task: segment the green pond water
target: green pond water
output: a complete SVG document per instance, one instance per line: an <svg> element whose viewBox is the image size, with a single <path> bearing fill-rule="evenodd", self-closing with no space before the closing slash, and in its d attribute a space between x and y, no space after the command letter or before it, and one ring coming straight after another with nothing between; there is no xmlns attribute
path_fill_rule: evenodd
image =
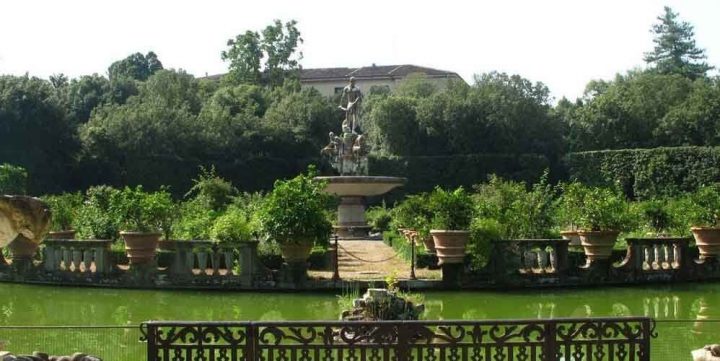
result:
<svg viewBox="0 0 720 361"><path fill-rule="evenodd" d="M124 290L0 284L0 341L5 349L18 353L28 353L34 350L45 350L55 353L70 353L81 350L98 354L106 360L143 360L145 345L137 341L140 335L137 326L144 320L336 320L341 310L337 295L330 293L270 293ZM707 320L720 320L720 283L671 286L600 288L573 290L557 290L447 292L423 292L426 311L424 318L428 320L579 317L622 316L649 316L657 318L659 338L653 341L652 360L690 360L689 351L710 343L720 343L720 323ZM89 326L125 326L125 328L76 328L64 329L31 326Z"/></svg>

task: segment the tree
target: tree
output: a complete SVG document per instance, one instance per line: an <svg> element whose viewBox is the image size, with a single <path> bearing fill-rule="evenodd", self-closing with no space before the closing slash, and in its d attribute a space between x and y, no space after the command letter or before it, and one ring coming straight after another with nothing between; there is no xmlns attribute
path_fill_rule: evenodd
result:
<svg viewBox="0 0 720 361"><path fill-rule="evenodd" d="M249 30L242 34L237 35L235 39L228 40L229 49L221 53L221 58L225 61L230 61L229 79L234 83L266 84L273 87L282 85L286 77L291 76L299 70L299 62L302 58L302 52L296 53L298 45L303 41L296 26L297 22L293 20L284 24L279 20L275 20L273 24L268 26L260 33Z"/></svg>
<svg viewBox="0 0 720 361"><path fill-rule="evenodd" d="M144 55L138 52L131 55L121 60L114 62L108 69L110 81L122 77L142 81L146 80L153 74L159 70L163 69L163 65L159 60L154 52L151 51Z"/></svg>
<svg viewBox="0 0 720 361"><path fill-rule="evenodd" d="M695 43L693 26L687 22L679 21L678 14L673 12L671 8L666 6L663 15L657 18L659 22L653 25L651 31L656 37L652 40L655 44L653 51L645 53L644 59L648 64L652 64L657 72L661 74L679 74L692 79L705 77L708 70L713 69L702 59L706 59L705 50L697 47Z"/></svg>
<svg viewBox="0 0 720 361"><path fill-rule="evenodd" d="M100 105L111 101L111 89L109 80L102 76L95 74L80 77L72 80L68 88L68 105L71 118L77 123L84 123L88 121L92 110Z"/></svg>

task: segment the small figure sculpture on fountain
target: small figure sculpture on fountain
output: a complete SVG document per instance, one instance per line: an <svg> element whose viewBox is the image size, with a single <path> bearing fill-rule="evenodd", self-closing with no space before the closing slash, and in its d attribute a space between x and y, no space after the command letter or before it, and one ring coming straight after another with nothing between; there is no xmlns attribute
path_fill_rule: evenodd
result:
<svg viewBox="0 0 720 361"><path fill-rule="evenodd" d="M342 91L341 101L346 102L338 107L345 112L345 118L342 122L341 128L342 132L341 136L336 136L334 132L329 133L330 143L321 150L321 155L328 157L333 168L341 175L367 175L367 155L369 152L369 147L366 142L366 137L358 133L360 126L360 116L359 112L362 99L362 93L359 88L355 85L355 79L351 77L348 84Z"/></svg>

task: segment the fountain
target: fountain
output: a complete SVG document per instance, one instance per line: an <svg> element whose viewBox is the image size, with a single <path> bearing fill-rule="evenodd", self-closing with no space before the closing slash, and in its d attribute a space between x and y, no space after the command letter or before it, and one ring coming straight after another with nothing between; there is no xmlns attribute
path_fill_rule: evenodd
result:
<svg viewBox="0 0 720 361"><path fill-rule="evenodd" d="M368 161L367 157L370 149L366 142L366 136L358 133L359 121L359 107L362 100L362 93L355 85L354 78L350 78L350 83L343 89L341 101L347 100L347 105L338 107L345 112L345 118L342 123L342 133L339 137L332 132L329 133L330 143L322 149L321 154L328 159L332 167L338 172L339 176L316 177L316 179L327 181L327 186L325 191L340 197L340 203L338 207L338 224L334 226L336 234L342 239L357 238L366 238L370 229L365 219L365 205L366 197L383 195L393 189L404 184L407 180L401 177L373 176L368 176Z"/></svg>

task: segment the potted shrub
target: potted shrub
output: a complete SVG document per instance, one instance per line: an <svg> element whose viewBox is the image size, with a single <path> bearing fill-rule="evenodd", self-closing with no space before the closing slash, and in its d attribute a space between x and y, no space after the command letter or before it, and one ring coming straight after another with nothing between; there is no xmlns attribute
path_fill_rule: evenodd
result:
<svg viewBox="0 0 720 361"><path fill-rule="evenodd" d="M48 238L53 239L74 239L76 234L75 227L75 222L79 211L83 203L83 196L79 193L63 193L65 194L46 196L42 198L48 205L52 213L51 222L51 230L48 234Z"/></svg>
<svg viewBox="0 0 720 361"><path fill-rule="evenodd" d="M700 254L700 259L705 259L720 256L720 184L700 187L697 191L690 195L689 199L690 206L687 211L692 227L690 228L693 235Z"/></svg>
<svg viewBox="0 0 720 361"><path fill-rule="evenodd" d="M588 262L586 266L596 261L609 259L614 245L620 232L626 229L629 223L629 207L623 196L612 190L604 188L591 188L578 184L572 186L573 192L563 194L563 203L565 207L577 207L572 210L564 210L576 213L578 228L578 234Z"/></svg>
<svg viewBox="0 0 720 361"><path fill-rule="evenodd" d="M558 203L556 207L556 223L562 227L560 233L561 237L570 241L569 245L574 246L580 246L580 238L578 234L579 211L582 207L582 194L586 189L582 184L574 182L575 183L564 184L560 185L562 196L557 199Z"/></svg>
<svg viewBox="0 0 720 361"><path fill-rule="evenodd" d="M164 190L152 193L146 193L140 185L133 189L128 187L122 190L117 198L117 207L119 211L122 228L121 235L125 243L126 253L131 265L149 264L153 261L156 254L159 240L162 235L163 227L169 218L174 206L170 194Z"/></svg>
<svg viewBox="0 0 720 361"><path fill-rule="evenodd" d="M461 186L453 191L446 191L438 186L429 196L429 208L432 213L431 227L430 234L432 235L438 260L438 265L449 264L456 264L464 262L465 252L466 245L470 234L469 230L473 215L473 206L471 198Z"/></svg>
<svg viewBox="0 0 720 361"><path fill-rule="evenodd" d="M327 210L333 198L324 191L325 186L324 182L313 180L312 169L309 175L302 174L290 180L283 181L279 180L275 182L273 190L267 196L260 207L259 218L264 234L279 245L283 257L287 263L304 263L310 255L313 244L327 246L332 227L331 223L326 215Z"/></svg>

